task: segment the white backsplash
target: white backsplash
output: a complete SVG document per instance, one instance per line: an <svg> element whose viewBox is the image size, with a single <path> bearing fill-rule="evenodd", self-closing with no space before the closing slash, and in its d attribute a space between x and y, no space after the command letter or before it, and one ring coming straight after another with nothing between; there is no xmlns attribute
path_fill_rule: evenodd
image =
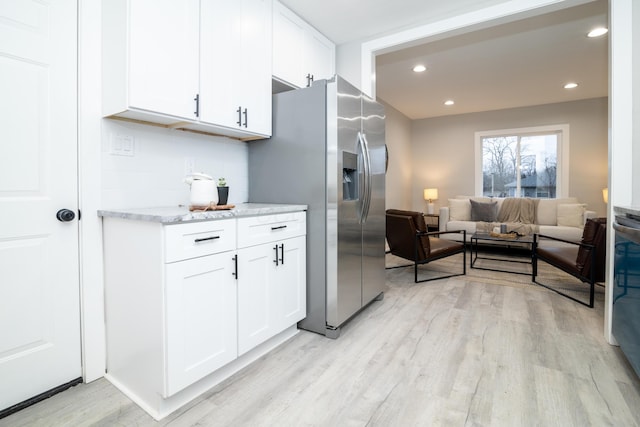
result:
<svg viewBox="0 0 640 427"><path fill-rule="evenodd" d="M203 172L215 178L225 177L229 190L229 203L242 203L248 201L248 143L238 141L227 138L202 135L194 133L108 119L103 119L102 128L102 209L113 209L189 205L189 187L183 181L188 162L192 162L195 172ZM133 156L113 154L112 141L116 138L133 141Z"/></svg>

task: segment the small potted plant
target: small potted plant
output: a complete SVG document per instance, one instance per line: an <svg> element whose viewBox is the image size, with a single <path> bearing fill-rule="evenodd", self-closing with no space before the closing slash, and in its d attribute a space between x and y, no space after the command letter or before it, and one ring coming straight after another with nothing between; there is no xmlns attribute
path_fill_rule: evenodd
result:
<svg viewBox="0 0 640 427"><path fill-rule="evenodd" d="M218 205L226 205L228 200L228 192L229 188L226 183L226 181L224 177L222 177L218 179L217 189L218 193Z"/></svg>

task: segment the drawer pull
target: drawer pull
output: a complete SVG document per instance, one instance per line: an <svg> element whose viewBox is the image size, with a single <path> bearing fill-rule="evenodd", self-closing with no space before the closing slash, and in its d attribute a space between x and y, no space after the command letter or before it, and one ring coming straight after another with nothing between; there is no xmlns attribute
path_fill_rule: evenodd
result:
<svg viewBox="0 0 640 427"><path fill-rule="evenodd" d="M277 267L279 264L278 251L278 247L277 245L273 248L275 251L275 259L273 261L276 265Z"/></svg>
<svg viewBox="0 0 640 427"><path fill-rule="evenodd" d="M232 259L234 262L234 272L231 274L236 277L235 278L237 281L238 277L238 257L237 255L232 258Z"/></svg>
<svg viewBox="0 0 640 427"><path fill-rule="evenodd" d="M272 232L274 230L275 230L287 228L287 225L281 225L283 226L271 227Z"/></svg>
<svg viewBox="0 0 640 427"><path fill-rule="evenodd" d="M280 264L283 265L284 263L284 244L281 244L280 247L281 256L280 260Z"/></svg>
<svg viewBox="0 0 640 427"><path fill-rule="evenodd" d="M218 239L221 237L219 236L211 236L213 237L199 238L194 240L195 243L199 243L200 242L213 240Z"/></svg>

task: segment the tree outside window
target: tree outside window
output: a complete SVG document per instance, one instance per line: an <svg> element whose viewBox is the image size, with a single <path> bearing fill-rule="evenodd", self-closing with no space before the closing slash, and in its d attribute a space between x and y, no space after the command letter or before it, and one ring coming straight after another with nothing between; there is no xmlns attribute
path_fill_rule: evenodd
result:
<svg viewBox="0 0 640 427"><path fill-rule="evenodd" d="M500 136L493 137L489 136L481 138L482 149L483 195L491 197L519 197L552 198L556 197L558 147L558 133L549 134Z"/></svg>

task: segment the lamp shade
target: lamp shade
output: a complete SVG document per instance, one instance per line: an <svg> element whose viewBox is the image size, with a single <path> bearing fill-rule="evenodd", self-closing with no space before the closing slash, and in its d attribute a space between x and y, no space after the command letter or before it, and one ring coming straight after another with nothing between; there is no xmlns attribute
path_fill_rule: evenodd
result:
<svg viewBox="0 0 640 427"><path fill-rule="evenodd" d="M604 203L607 204L608 204L608 188L604 188L602 191L603 199Z"/></svg>
<svg viewBox="0 0 640 427"><path fill-rule="evenodd" d="M424 199L429 201L438 199L438 192L437 188L427 188L429 189L424 189Z"/></svg>

